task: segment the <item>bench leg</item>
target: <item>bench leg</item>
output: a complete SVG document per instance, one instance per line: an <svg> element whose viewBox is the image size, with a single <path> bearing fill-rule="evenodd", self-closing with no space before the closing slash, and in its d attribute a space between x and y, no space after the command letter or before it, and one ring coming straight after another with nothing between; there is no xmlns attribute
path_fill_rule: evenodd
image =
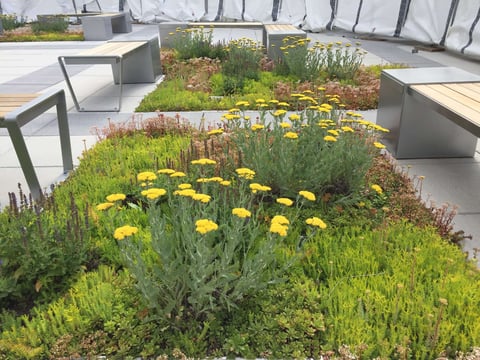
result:
<svg viewBox="0 0 480 360"><path fill-rule="evenodd" d="M61 147L62 158L64 175L73 170L73 165L71 145L69 128L67 112L65 94L63 91L57 95L58 97L56 108L57 112L57 120L58 124Z"/></svg>
<svg viewBox="0 0 480 360"><path fill-rule="evenodd" d="M123 58L120 56L113 56L109 57L100 62L93 62L90 60L86 60L83 62L77 59L71 63L78 64L89 64L93 65L98 64L110 64L112 68L114 83L120 85L118 107L111 109L86 109L80 106L79 102L77 98L72 85L70 79L66 66L68 59L66 61L65 56L59 56L58 60L66 83L73 100L75 107L78 112L112 112L110 111L119 112L121 107L123 92Z"/></svg>
<svg viewBox="0 0 480 360"><path fill-rule="evenodd" d="M34 199L37 201L41 200L43 198L43 194L40 186L38 178L34 169L32 161L25 143L23 135L17 123L10 123L7 125L7 129L15 150L30 191Z"/></svg>
<svg viewBox="0 0 480 360"><path fill-rule="evenodd" d="M73 169L73 164L69 129L65 97L65 93L62 89L51 93L43 94L33 100L24 108L20 108L12 112L7 115L4 122L12 142L32 196L37 201L43 199L43 193L41 188L29 153L21 130L21 127L34 119L38 116L54 106L56 106L57 116L61 146L63 169L65 175Z"/></svg>

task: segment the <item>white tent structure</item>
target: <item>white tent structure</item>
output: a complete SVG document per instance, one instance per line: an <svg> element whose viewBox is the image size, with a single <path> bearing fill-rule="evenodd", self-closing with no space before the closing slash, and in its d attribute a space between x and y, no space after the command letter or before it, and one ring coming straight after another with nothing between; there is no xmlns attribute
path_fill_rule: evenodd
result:
<svg viewBox="0 0 480 360"><path fill-rule="evenodd" d="M4 13L35 19L37 14L68 13L80 10L110 12L124 9L130 11L132 18L143 23L173 21L220 21L226 19L230 20L290 23L311 32L320 32L326 29L339 28L357 33L406 38L430 44L442 45L451 50L467 55L480 58L480 2L475 0L293 0L116 0L0 0L1 8Z"/></svg>

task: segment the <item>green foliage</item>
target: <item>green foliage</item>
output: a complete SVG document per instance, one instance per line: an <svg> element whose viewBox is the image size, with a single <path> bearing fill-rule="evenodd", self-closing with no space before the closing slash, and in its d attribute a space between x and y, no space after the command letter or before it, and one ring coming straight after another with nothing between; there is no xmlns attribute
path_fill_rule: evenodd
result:
<svg viewBox="0 0 480 360"><path fill-rule="evenodd" d="M333 79L352 82L362 63L363 55L357 47L353 51L350 43L342 44L341 42L325 44L316 42L312 47L309 47L309 39L294 37L287 37L283 40L284 44L281 48L283 57L279 60L284 62L284 66L280 65L279 70L283 73L294 75L301 81L318 81L322 82L328 79Z"/></svg>
<svg viewBox="0 0 480 360"><path fill-rule="evenodd" d="M8 31L8 30L12 30L24 26L26 22L26 18L22 17L20 17L20 18L13 14L14 15L4 14L0 14L0 19L2 24L3 30Z"/></svg>
<svg viewBox="0 0 480 360"><path fill-rule="evenodd" d="M128 268L136 278L138 287L146 304L151 310L150 316L160 322L165 322L174 329L189 329L189 321L203 321L218 313L229 312L237 308L240 302L279 280L279 271L277 267L276 250L281 243L276 236L266 233L266 223L260 220L263 207L254 205L255 196L248 187L248 181L238 178L233 189L221 179L212 177L212 165L193 165L201 168L192 170L193 174L178 179L163 175L153 180L141 194L146 195L147 188L160 189L166 194L148 201L149 233L146 241L140 238L119 240ZM231 214L234 208L249 208L250 214L244 216ZM198 183L183 192L178 187ZM198 222L207 222L204 229Z"/></svg>
<svg viewBox="0 0 480 360"><path fill-rule="evenodd" d="M110 358L183 358L187 357L298 358L453 358L480 345L480 273L457 248L435 234L439 230L388 219L389 213L397 213L398 187L406 186L396 177L382 174L391 168L379 168L375 175L369 173L360 184L353 170L364 171L372 156L378 159L376 130L383 130L350 112L340 121L336 97L321 99L318 94L301 93L289 105L262 100L252 101L261 110L257 121L248 120L244 111L250 107L244 100L225 116L226 126L206 133L193 133L176 119L169 123L160 117L152 122L114 125L98 132L104 140L85 153L78 168L67 181L54 190L55 207L44 206L40 215L32 209L21 220L0 214L1 230L15 235L9 224L26 226L37 238L47 230L66 231L63 222L72 215L68 210L105 202L105 195L125 192L106 210L88 208L90 229L104 262L109 258L113 266L97 266L89 273L81 273L67 292L55 295L50 303L36 306L21 318L3 310L0 316L0 359L78 358L104 355ZM334 181L337 169L325 164L335 186L320 186L308 177L324 180L326 175L301 168L306 180L292 173L284 157L315 165L326 157L350 177L347 182ZM262 175L274 160L288 180ZM258 163L252 172L233 171L237 164L245 165L246 154ZM306 225L306 218L321 216L327 228ZM232 214L232 208L246 208L252 213L245 218ZM274 228L275 215L283 215L290 223ZM315 201L290 190L314 190ZM316 135L305 145L300 138L309 131ZM134 235L124 235L117 227L127 224ZM337 149L336 154L345 164L327 152L338 146L349 150ZM293 205L277 202L279 196L291 198ZM283 156L270 159L265 147ZM10 258L18 245L12 243L6 250ZM148 197L153 188L166 190L159 195ZM43 233L37 229L41 215ZM180 191L191 186L192 194ZM327 134L337 141L324 140ZM279 178L282 173L268 170ZM290 132L299 135L283 137Z"/></svg>
<svg viewBox="0 0 480 360"><path fill-rule="evenodd" d="M131 286L131 279L127 273L123 272L116 273L112 268L101 266L98 271L81 275L65 296L53 302L45 308L35 308L31 316L21 316L21 322L7 326L3 326L0 342L0 355L7 355L17 359L37 359L44 358L49 353L56 358L82 353L86 354L92 351L91 356L97 355L101 353L125 355L133 350L140 352L142 348L141 344L144 339L130 333L122 335L139 320L136 317L136 310L132 307L135 296L130 292ZM89 346L85 339L98 330L96 342L102 347ZM128 339L128 347L122 350L118 347L122 342L126 343ZM101 338L97 337L102 334Z"/></svg>
<svg viewBox="0 0 480 360"><path fill-rule="evenodd" d="M206 29L203 27L197 27L193 28L182 29L178 28L175 33L171 34L173 47L176 50L178 58L184 60L194 58L199 58L203 57L224 59L225 55L224 44L213 44L213 28Z"/></svg>
<svg viewBox="0 0 480 360"><path fill-rule="evenodd" d="M37 35L29 34L13 34L5 33L4 36L0 37L0 42L26 42L49 41L83 41L84 39L83 34L69 33L42 33Z"/></svg>
<svg viewBox="0 0 480 360"><path fill-rule="evenodd" d="M38 21L31 24L31 28L34 34L38 35L43 32L56 33L64 33L68 28L69 24L67 18L62 16L49 16L45 15L40 17L39 17Z"/></svg>
<svg viewBox="0 0 480 360"><path fill-rule="evenodd" d="M15 199L11 203L11 207L0 215L0 283L0 309L13 309L20 312L26 311L38 299L45 301L64 289L68 284L70 279L88 259L88 250L90 234L87 212L88 208L84 209L78 208L74 201L73 196L70 196L68 209L65 213L59 211L54 197L50 197L42 204L28 205L23 202L18 208Z"/></svg>
<svg viewBox="0 0 480 360"><path fill-rule="evenodd" d="M306 189L321 197L326 194L334 195L338 200L357 199L364 186L364 178L376 152L367 141L361 128L366 124L368 129L372 125L365 122L357 122L355 128L341 128L336 125L340 112L333 97L331 102L334 106L327 104L320 106L310 105L318 102L308 95L297 94L299 99L290 106L303 109L287 122L287 113L280 105L278 109L270 112L274 119L267 118L268 110L261 110L259 122L255 125L250 118L242 117L242 113L230 117L237 120L227 121L226 125L232 132L231 139L241 152L242 165L256 170L256 179L261 183L269 184L273 193L280 196L295 197L298 192Z"/></svg>
<svg viewBox="0 0 480 360"><path fill-rule="evenodd" d="M258 43L246 38L244 38L237 40L231 40L227 47L227 56L222 65L222 74L224 75L222 95L231 95L237 93L243 93L244 84L247 79L258 80L260 76L260 60L263 56L262 48Z"/></svg>

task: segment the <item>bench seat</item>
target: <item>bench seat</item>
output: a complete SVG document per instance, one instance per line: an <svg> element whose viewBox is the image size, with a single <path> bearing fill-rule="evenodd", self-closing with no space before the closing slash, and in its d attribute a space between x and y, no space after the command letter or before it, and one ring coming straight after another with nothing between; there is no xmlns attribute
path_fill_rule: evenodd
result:
<svg viewBox="0 0 480 360"><path fill-rule="evenodd" d="M421 101L425 102L428 106L441 114L445 115L457 124L479 138L480 136L480 83L446 83L443 84L410 85L410 91L411 95Z"/></svg>
<svg viewBox="0 0 480 360"><path fill-rule="evenodd" d="M433 67L427 68L382 69L380 85L379 103L377 114L377 123L391 131L384 135L383 141L392 155L398 159L419 158L437 158L474 157L478 140L480 136L480 76L468 72L454 67Z"/></svg>
<svg viewBox="0 0 480 360"><path fill-rule="evenodd" d="M123 92L123 84L142 83L153 83L161 73L160 55L158 41L156 36L149 40L121 41L111 41L90 49L85 50L75 55L61 56L58 59L68 87L72 96L77 111L120 111L121 107ZM81 64L110 64L112 68L113 78L115 84L119 84L119 89L118 106L113 108L101 109L87 109L80 107L79 102L76 96L67 71L67 65L78 65Z"/></svg>
<svg viewBox="0 0 480 360"><path fill-rule="evenodd" d="M125 12L121 12L117 13L104 13L82 17L81 20L85 40L89 41L112 40L114 33L128 33L132 31L132 27L129 14Z"/></svg>
<svg viewBox="0 0 480 360"><path fill-rule="evenodd" d="M283 54L280 48L283 46L283 40L287 37L291 37L306 38L306 33L302 30L290 24L264 24L263 40L263 44L267 51L267 54L271 59L276 60L284 55Z"/></svg>
<svg viewBox="0 0 480 360"><path fill-rule="evenodd" d="M16 153L29 188L33 198L38 201L43 198L43 193L21 130L21 127L28 123L52 107L56 107L58 125L60 138L63 167L63 176L65 176L73 169L73 165L69 129L64 90L56 90L41 94L36 93L30 94L0 94L0 128L6 128L8 132Z"/></svg>

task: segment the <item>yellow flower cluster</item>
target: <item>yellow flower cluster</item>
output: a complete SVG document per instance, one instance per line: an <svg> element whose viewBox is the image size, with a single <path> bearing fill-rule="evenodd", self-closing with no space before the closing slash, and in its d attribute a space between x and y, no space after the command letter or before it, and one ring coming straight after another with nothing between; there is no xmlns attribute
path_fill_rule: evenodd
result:
<svg viewBox="0 0 480 360"><path fill-rule="evenodd" d="M378 185L377 184L373 184L372 186L371 184L371 189L375 191L376 193L380 195L381 194L383 193L383 189Z"/></svg>
<svg viewBox="0 0 480 360"><path fill-rule="evenodd" d="M291 139L298 139L298 134L295 132L287 132L284 134L284 138Z"/></svg>
<svg viewBox="0 0 480 360"><path fill-rule="evenodd" d="M122 201L126 199L126 195L121 193L117 193L115 194L111 194L106 197L106 200L109 202L113 202L111 203L118 201Z"/></svg>
<svg viewBox="0 0 480 360"><path fill-rule="evenodd" d="M256 193L259 191L268 192L266 191L271 191L271 187L262 185L257 183L251 183L249 186L252 192L252 193Z"/></svg>
<svg viewBox="0 0 480 360"><path fill-rule="evenodd" d="M309 191L303 190L301 191L299 191L299 195L310 201L315 201L316 199L316 198L315 194Z"/></svg>
<svg viewBox="0 0 480 360"><path fill-rule="evenodd" d="M287 235L288 225L290 223L288 219L285 216L281 215L277 215L272 218L270 227L269 231L272 233L275 233L283 237Z"/></svg>
<svg viewBox="0 0 480 360"><path fill-rule="evenodd" d="M239 168L235 170L238 175L239 176L246 179L253 179L255 175L255 171L252 170L247 168Z"/></svg>
<svg viewBox="0 0 480 360"><path fill-rule="evenodd" d="M199 183L205 183L216 182L220 183L224 181L223 178L219 177L212 177L210 178L200 178L196 180L198 184Z"/></svg>
<svg viewBox="0 0 480 360"><path fill-rule="evenodd" d="M196 165L215 165L217 161L206 158L202 158L200 159L191 161L191 164Z"/></svg>
<svg viewBox="0 0 480 360"><path fill-rule="evenodd" d="M265 128L265 126L261 124L254 124L251 126L251 130L254 131L256 131L261 130Z"/></svg>
<svg viewBox="0 0 480 360"><path fill-rule="evenodd" d="M207 135L211 136L212 135L219 135L224 133L223 129L216 129L208 131Z"/></svg>
<svg viewBox="0 0 480 360"><path fill-rule="evenodd" d="M203 203L207 203L211 200L211 196L206 194L198 193L196 193L192 195L192 199Z"/></svg>
<svg viewBox="0 0 480 360"><path fill-rule="evenodd" d="M126 237L130 236L137 233L138 232L138 228L132 226L126 225L115 229L113 237L118 240L122 240Z"/></svg>
<svg viewBox="0 0 480 360"><path fill-rule="evenodd" d="M232 209L232 214L237 216L241 218L247 218L251 217L251 212L248 210L244 208L236 208Z"/></svg>
<svg viewBox="0 0 480 360"><path fill-rule="evenodd" d="M289 207L289 206L293 205L293 200L292 200L288 198L277 198L276 201L278 203Z"/></svg>
<svg viewBox="0 0 480 360"><path fill-rule="evenodd" d="M157 199L157 198L166 194L168 192L164 189L160 188L149 188L151 189L144 190L140 193L144 196L151 200Z"/></svg>
<svg viewBox="0 0 480 360"><path fill-rule="evenodd" d="M309 225L317 227L321 229L325 229L327 226L324 221L317 217L313 217L306 219L306 223Z"/></svg>
<svg viewBox="0 0 480 360"><path fill-rule="evenodd" d="M201 220L197 220L195 224L196 226L196 231L202 234L205 234L211 231L214 231L218 229L218 225L214 222L208 219L199 219Z"/></svg>
<svg viewBox="0 0 480 360"><path fill-rule="evenodd" d="M144 172L142 172L137 175L137 180L140 181L152 181L156 179L157 179L157 177L155 173L148 171Z"/></svg>
<svg viewBox="0 0 480 360"><path fill-rule="evenodd" d="M97 210L102 211L106 210L110 208L114 205L112 202L106 202L104 203L98 204L96 207Z"/></svg>

